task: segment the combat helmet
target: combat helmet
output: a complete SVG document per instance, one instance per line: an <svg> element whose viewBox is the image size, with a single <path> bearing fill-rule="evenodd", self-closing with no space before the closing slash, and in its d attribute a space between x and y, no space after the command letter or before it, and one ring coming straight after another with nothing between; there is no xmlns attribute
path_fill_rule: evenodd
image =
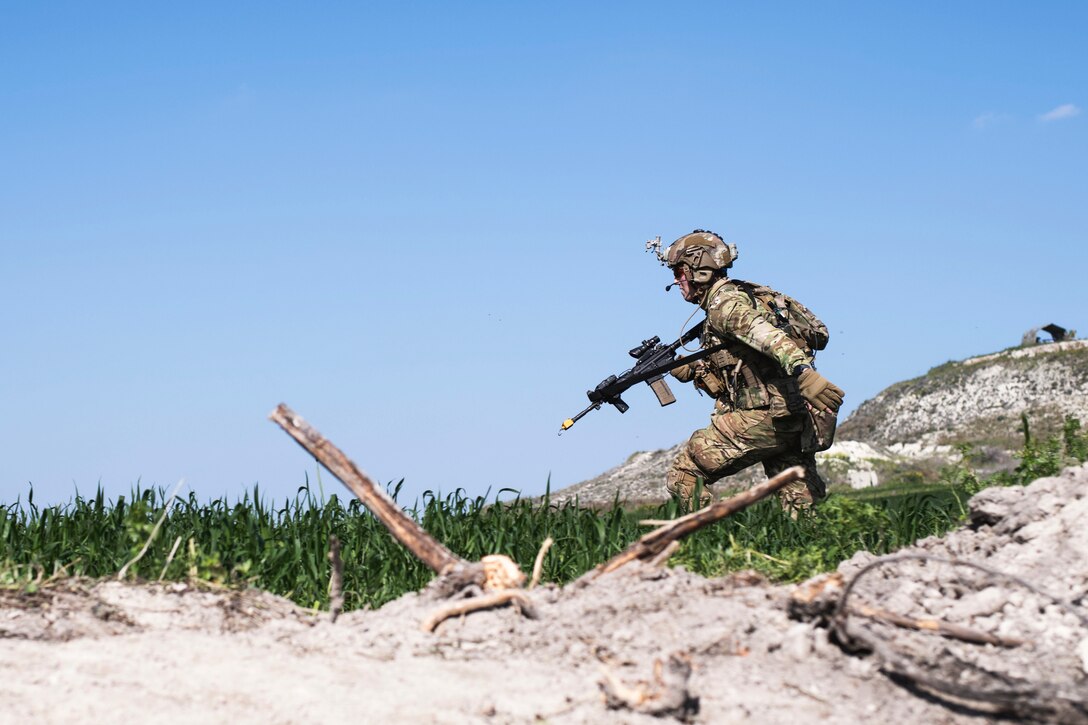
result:
<svg viewBox="0 0 1088 725"><path fill-rule="evenodd" d="M697 229L692 232L679 238L668 247L664 256L663 263L674 271L678 265L683 264L691 271L691 279L697 286L709 283L717 273L729 269L738 256L736 244L726 244L720 235L707 230Z"/></svg>

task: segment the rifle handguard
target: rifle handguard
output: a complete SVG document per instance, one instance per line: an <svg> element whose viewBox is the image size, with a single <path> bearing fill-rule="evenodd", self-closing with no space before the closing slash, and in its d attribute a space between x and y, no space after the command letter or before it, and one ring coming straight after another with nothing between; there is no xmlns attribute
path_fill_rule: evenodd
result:
<svg viewBox="0 0 1088 725"><path fill-rule="evenodd" d="M566 431L591 410L600 409L603 404L613 405L620 413L625 413L630 408L619 396L632 386L640 382L646 382L653 391L661 406L671 405L676 399L664 378L664 374L684 363L676 359L676 351L685 344L697 338L701 333L705 322L700 322L686 332L676 341L668 345L661 344L659 336L650 338L628 352L630 356L636 359L636 364L630 369L619 375L611 375L586 393L591 405L576 415L563 421L559 433ZM705 356L715 348L711 348L689 356L692 362Z"/></svg>

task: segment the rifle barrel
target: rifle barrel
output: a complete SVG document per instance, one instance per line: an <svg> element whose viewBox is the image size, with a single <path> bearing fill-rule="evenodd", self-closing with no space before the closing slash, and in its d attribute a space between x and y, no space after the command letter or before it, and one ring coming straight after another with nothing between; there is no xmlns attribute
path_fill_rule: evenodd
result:
<svg viewBox="0 0 1088 725"><path fill-rule="evenodd" d="M665 360L654 365L647 360L651 367L640 369L639 363L620 375L607 378L586 394L592 402L589 406L572 418L567 419L562 423L559 436L592 410L600 409L603 403L609 403L617 407L621 412L625 412L628 406L619 397L623 392L637 384L662 375L677 367L703 358L722 346L701 350L680 360L673 359L677 350L700 335L705 325L705 319L682 334L680 338L651 355L650 360Z"/></svg>

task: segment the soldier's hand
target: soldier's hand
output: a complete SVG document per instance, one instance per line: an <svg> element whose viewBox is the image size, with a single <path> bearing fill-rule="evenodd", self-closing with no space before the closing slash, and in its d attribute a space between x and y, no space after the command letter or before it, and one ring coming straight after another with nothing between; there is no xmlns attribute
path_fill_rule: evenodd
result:
<svg viewBox="0 0 1088 725"><path fill-rule="evenodd" d="M843 401L844 391L832 383L812 368L808 368L803 371L798 379L798 384L801 394L808 402L819 410L829 412L833 414L837 412Z"/></svg>
<svg viewBox="0 0 1088 725"><path fill-rule="evenodd" d="M688 364L675 368L669 373L678 380L682 382L690 382L695 376L695 365L699 363L688 363ZM678 356L676 360L682 360L685 356Z"/></svg>

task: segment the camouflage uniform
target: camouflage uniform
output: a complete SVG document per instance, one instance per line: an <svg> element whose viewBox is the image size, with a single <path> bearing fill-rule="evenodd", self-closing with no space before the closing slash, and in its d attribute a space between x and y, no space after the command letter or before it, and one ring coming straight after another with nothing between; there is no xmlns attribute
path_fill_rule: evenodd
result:
<svg viewBox="0 0 1088 725"><path fill-rule="evenodd" d="M725 342L728 346L704 359L672 371L675 378L691 383L717 400L708 426L695 432L674 461L665 479L668 491L690 501L700 478L707 486L760 461L769 477L797 464L805 468L805 479L788 485L778 493L784 506L803 507L826 496L825 486L816 469L814 453L801 453L801 439L806 412L793 375L795 366L812 364L812 355L766 318L748 292L738 282L722 277L706 290L700 305L706 312L706 324L700 341L705 349Z"/></svg>

